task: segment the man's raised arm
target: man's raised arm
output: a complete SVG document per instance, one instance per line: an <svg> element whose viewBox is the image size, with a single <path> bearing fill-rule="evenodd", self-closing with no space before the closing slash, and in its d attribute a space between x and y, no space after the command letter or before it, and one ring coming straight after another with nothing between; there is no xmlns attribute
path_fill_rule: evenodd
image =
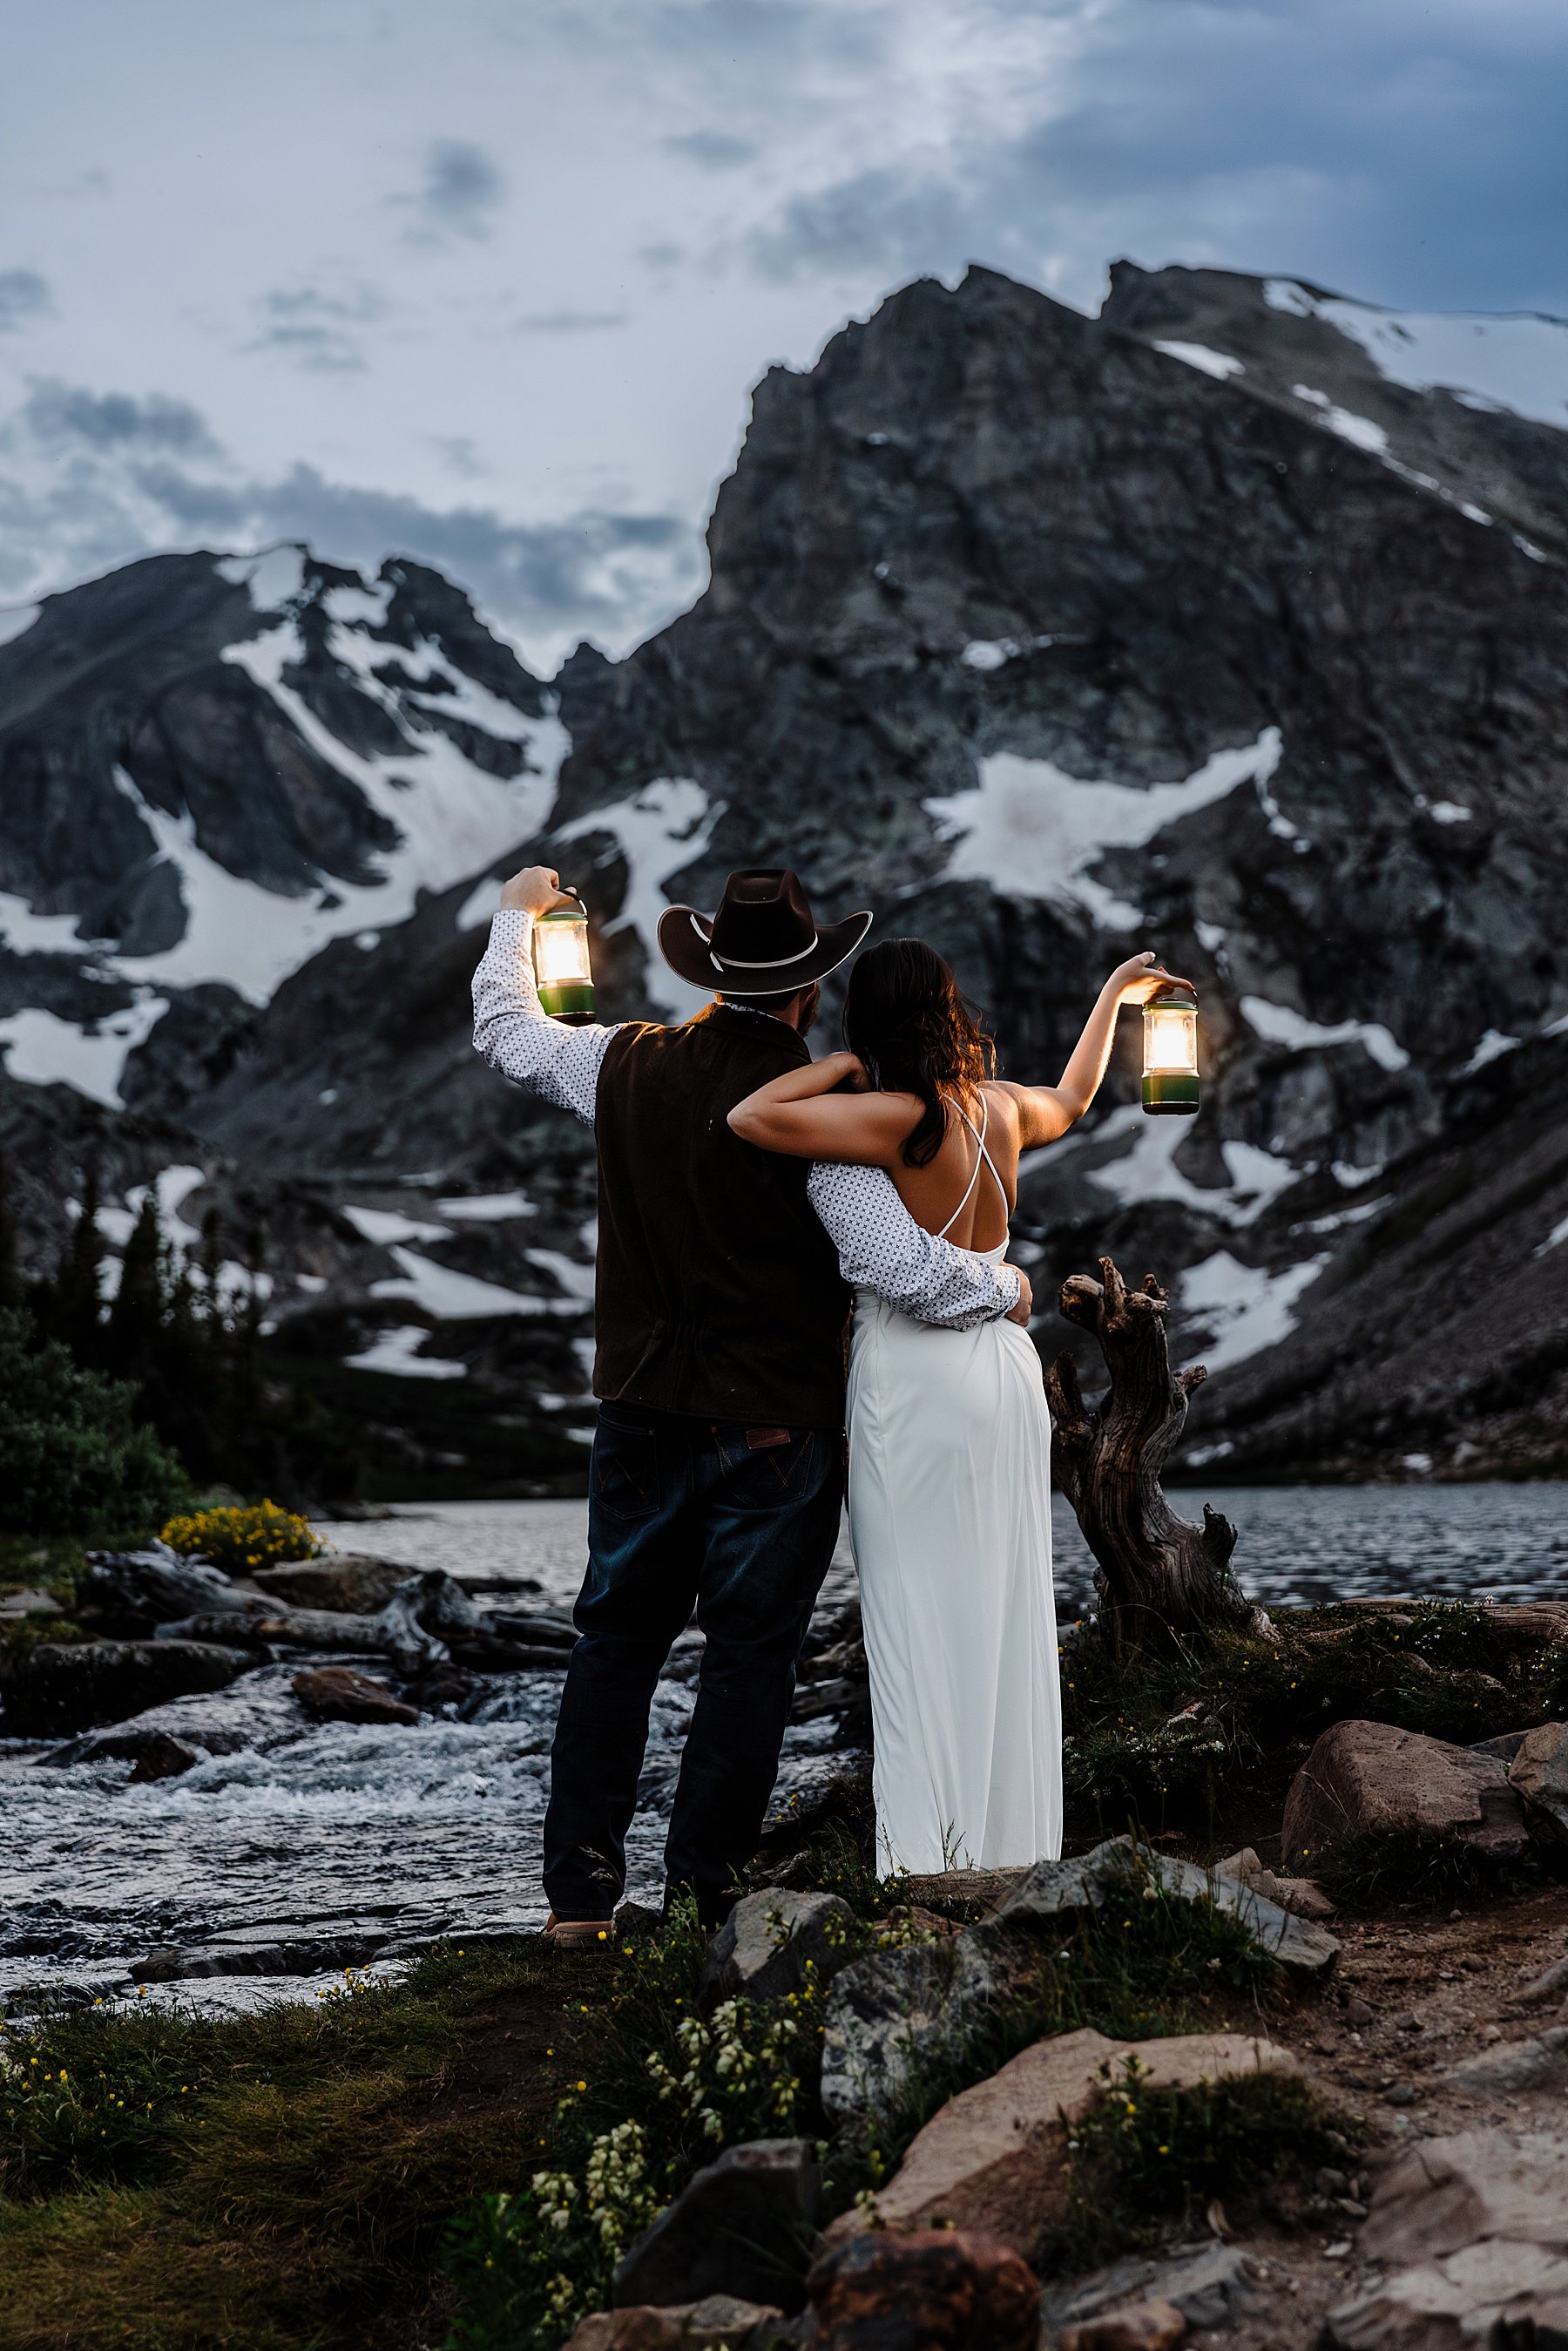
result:
<svg viewBox="0 0 1568 2351"><path fill-rule="evenodd" d="M598 1077L615 1027L568 1025L546 1016L540 1003L534 975L532 936L535 908L507 900L543 895L547 904L560 899L545 869L527 869L507 883L502 908L493 920L488 946L473 977L474 1047L494 1069L593 1126Z"/></svg>
<svg viewBox="0 0 1568 2351"><path fill-rule="evenodd" d="M1016 1267L999 1265L927 1232L910 1216L886 1171L873 1166L815 1163L807 1182L810 1203L838 1251L842 1276L852 1285L867 1287L885 1301L920 1322L961 1330L1004 1316L1027 1325L1032 1299L1027 1277Z"/></svg>

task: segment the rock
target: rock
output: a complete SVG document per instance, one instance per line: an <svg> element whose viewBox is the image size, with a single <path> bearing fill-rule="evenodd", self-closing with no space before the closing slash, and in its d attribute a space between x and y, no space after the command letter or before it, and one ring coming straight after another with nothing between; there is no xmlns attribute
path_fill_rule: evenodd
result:
<svg viewBox="0 0 1568 2351"><path fill-rule="evenodd" d="M755 2304L716 2294L690 2304L668 2306L639 2305L584 2317L562 2351L762 2351L776 2338L773 2322L783 2319L783 2313L774 2306Z"/></svg>
<svg viewBox="0 0 1568 2351"><path fill-rule="evenodd" d="M807 2292L817 2325L816 2351L1035 2351L1039 2333L1038 2288L1033 2273L1015 2252L981 2232L946 2230L905 2235L879 2232L864 2235L822 2257L807 2278Z"/></svg>
<svg viewBox="0 0 1568 2351"><path fill-rule="evenodd" d="M1255 2297L1250 2282L1248 2255L1234 2246L1210 2242L1178 2248L1166 2257L1128 2256L1089 2278L1046 2289L1042 2298L1042 2333L1051 2337L1128 2303L1152 2299L1175 2307L1191 2328L1220 2328L1242 2313Z"/></svg>
<svg viewBox="0 0 1568 2351"><path fill-rule="evenodd" d="M378 1613L407 1581L420 1573L417 1568L369 1554L348 1552L284 1563L272 1569L256 1572L250 1581L270 1600L310 1610L370 1614Z"/></svg>
<svg viewBox="0 0 1568 2351"><path fill-rule="evenodd" d="M205 1642L153 1641L39 1644L0 1681L1 1723L6 1737L52 1738L123 1720L172 1698L219 1690L253 1667L255 1658L242 1649Z"/></svg>
<svg viewBox="0 0 1568 2351"><path fill-rule="evenodd" d="M1535 2005L1568 1993L1568 1956L1551 1965L1527 1983L1515 1996L1521 2004Z"/></svg>
<svg viewBox="0 0 1568 2351"><path fill-rule="evenodd" d="M1327 2340L1344 2351L1470 2351L1470 2346L1532 2346L1534 2351L1556 2351L1568 2342L1568 2260L1532 2245L1490 2241L1472 2244L1417 2268L1399 2271L1327 2314Z"/></svg>
<svg viewBox="0 0 1568 2351"><path fill-rule="evenodd" d="M1560 1847L1568 1844L1568 1725L1557 1721L1528 1731L1508 1769L1509 1784L1522 1800L1528 1829L1544 1843Z"/></svg>
<svg viewBox="0 0 1568 2351"><path fill-rule="evenodd" d="M662 1910L633 1900L628 1900L622 1903L614 1915L612 1923L614 1937L618 1942L643 1942L663 1931L666 1922Z"/></svg>
<svg viewBox="0 0 1568 2351"><path fill-rule="evenodd" d="M130 1635L193 1616L242 1615L262 1612L265 1604L254 1589L236 1581L204 1559L180 1554L160 1540L139 1551L88 1552L89 1566L79 1586L79 1605L116 1631Z"/></svg>
<svg viewBox="0 0 1568 2351"><path fill-rule="evenodd" d="M1249 1887L1257 1895L1295 1916L1322 1920L1337 1916L1336 1907L1310 1878L1279 1876L1262 1865L1255 1850L1248 1846L1213 1865L1215 1876L1228 1877Z"/></svg>
<svg viewBox="0 0 1568 2351"><path fill-rule="evenodd" d="M1360 2245L1365 2258L1389 2263L1416 2263L1486 2238L1568 2252L1568 2138L1554 2134L1482 2130L1416 2142L1400 2152L1378 2177Z"/></svg>
<svg viewBox="0 0 1568 2351"><path fill-rule="evenodd" d="M1179 2310L1162 2298L1132 2304L1070 2327L1062 2335L1060 2351L1168 2351L1188 2334L1188 2321Z"/></svg>
<svg viewBox="0 0 1568 2351"><path fill-rule="evenodd" d="M347 1667L337 1666L301 1670L293 1677L291 1687L305 1709L318 1719L358 1723L415 1725L420 1721L419 1709L400 1700L387 1684Z"/></svg>
<svg viewBox="0 0 1568 2351"><path fill-rule="evenodd" d="M1413 2085L1395 2083L1383 2093L1385 2104L1394 2108L1408 2108L1418 2102L1418 2092Z"/></svg>
<svg viewBox="0 0 1568 2351"><path fill-rule="evenodd" d="M1086 2113L1105 2088L1124 2080L1127 2061L1137 2061L1144 2090L1178 2089L1262 2072L1293 2075L1302 2069L1293 2053L1266 2040L1226 2033L1121 2043L1085 2029L1039 2041L981 2082L950 2099L914 2138L895 2178L877 2194L871 2210L853 2215L854 2221L893 2228L982 2227L1030 2260L1065 2210L1065 2142L1068 2126ZM834 2229L848 2234L848 2216Z"/></svg>
<svg viewBox="0 0 1568 2351"><path fill-rule="evenodd" d="M1524 1731L1514 1731L1482 1740L1469 1743L1468 1752L1495 1758L1506 1766L1511 1762L1528 1734Z"/></svg>
<svg viewBox="0 0 1568 2351"><path fill-rule="evenodd" d="M626 2253L615 2271L611 2299L617 2309L642 2303L669 2305L722 2293L794 2310L802 2304L803 2252L814 2241L821 2192L814 2146L806 2140L784 2139L752 2142L727 2149L714 2163L698 2171L673 2202Z"/></svg>
<svg viewBox="0 0 1568 2351"><path fill-rule="evenodd" d="M825 1984L844 1962L854 1914L843 1899L826 1893L800 1893L777 1889L752 1893L738 1902L710 1944L699 1978L699 1998L708 2002L742 1993L756 1999L779 1998L802 1987L808 1965L814 1968L818 1981Z"/></svg>
<svg viewBox="0 0 1568 2351"><path fill-rule="evenodd" d="M1125 1898L1132 1877L1135 1892L1152 1882L1172 1896L1189 1900L1211 1900L1217 1908L1235 1917L1258 1944L1289 1968L1306 1974L1320 1974L1334 1965L1341 1949L1338 1941L1320 1926L1299 1919L1245 1884L1172 1856L1162 1855L1126 1836L1101 1844L1079 1860L1039 1862L979 1935L991 1949L998 1932L1034 1925L1053 1926L1065 1914L1100 1908L1106 1901Z"/></svg>
<svg viewBox="0 0 1568 2351"><path fill-rule="evenodd" d="M47 1593L36 1590L24 1589L0 1596L0 1625L21 1622L30 1616L60 1616L65 1613L58 1601Z"/></svg>
<svg viewBox="0 0 1568 2351"><path fill-rule="evenodd" d="M164 1983L181 1980L185 1972L184 1955L175 1947L157 1947L139 1959L129 1961L126 1971L129 1980L134 1983Z"/></svg>
<svg viewBox="0 0 1568 2351"><path fill-rule="evenodd" d="M885 2113L897 2103L919 2065L977 2027L992 2003L994 1981L991 1965L967 1930L940 1943L916 1944L871 1955L845 1968L834 1980L826 2006L820 2092L823 2107L834 2124L857 2123L871 2114Z"/></svg>
<svg viewBox="0 0 1568 2351"><path fill-rule="evenodd" d="M1452 1837L1479 1855L1498 1861L1518 1858L1526 1847L1522 1806L1498 1759L1392 1725L1353 1719L1339 1722L1322 1734L1292 1784L1286 1800L1282 1842L1288 1861L1318 1863L1363 1837L1411 1828Z"/></svg>
<svg viewBox="0 0 1568 2351"><path fill-rule="evenodd" d="M49 1764L130 1760L135 1764L127 1784L140 1784L180 1775L207 1759L198 1750L167 1732L152 1729L126 1728L98 1732L47 1759Z"/></svg>
<svg viewBox="0 0 1568 2351"><path fill-rule="evenodd" d="M1352 1996L1345 2001L1343 2011L1344 2020L1350 2025L1358 2029L1376 2022L1376 2010L1361 1996Z"/></svg>
<svg viewBox="0 0 1568 2351"><path fill-rule="evenodd" d="M1439 2078L1455 2089L1478 2093L1511 2093L1552 2087L1568 2087L1568 2027L1553 2027L1538 2036L1514 2042L1501 2042L1447 2069Z"/></svg>

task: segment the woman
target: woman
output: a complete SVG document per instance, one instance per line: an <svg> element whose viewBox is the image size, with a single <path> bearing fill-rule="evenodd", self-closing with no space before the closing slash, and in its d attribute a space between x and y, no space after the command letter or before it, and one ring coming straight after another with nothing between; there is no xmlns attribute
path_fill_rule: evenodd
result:
<svg viewBox="0 0 1568 2351"><path fill-rule="evenodd" d="M917 1323L862 1289L856 1296L848 1388L850 1532L860 1584L873 1707L878 1861L884 1871L1014 1865L1060 1855L1062 1830L1060 1696L1051 1570L1049 1425L1039 1357L1025 1331L1001 1320L960 1332ZM843 1019L848 1049L772 1081L734 1107L728 1123L746 1141L793 1156L885 1166L913 1217L929 1230L1000 1262L1006 1252L1020 1154L1054 1142L1085 1113L1101 1084L1121 1004L1142 1002L1169 977L1148 953L1123 964L1107 980L1056 1087L1030 1087L996 1079L993 1049L962 999L949 965L919 939L892 939L863 952L852 971Z"/></svg>

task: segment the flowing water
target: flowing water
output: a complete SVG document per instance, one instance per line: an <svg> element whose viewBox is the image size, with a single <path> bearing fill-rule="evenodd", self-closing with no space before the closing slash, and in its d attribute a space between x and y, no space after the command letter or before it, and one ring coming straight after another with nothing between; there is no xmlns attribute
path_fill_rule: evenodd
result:
<svg viewBox="0 0 1568 2351"><path fill-rule="evenodd" d="M226 1691L156 1710L170 1729L236 1731L244 1742L171 1781L130 1787L128 1763L40 1768L41 1747L0 1741L0 1991L45 1980L108 1993L153 1945L199 1949L206 1975L170 1994L217 2009L309 1993L338 1968L435 1938L513 1931L539 1924L545 1912L536 1873L558 1674L498 1676L479 1720L428 1719L415 1729L306 1724L289 1689L290 1664L249 1673ZM1172 1499L1189 1516L1207 1499L1238 1524L1237 1570L1246 1589L1269 1605L1398 1593L1457 1599L1561 1596L1568 1583L1568 1488L1547 1484L1453 1488L1184 1489ZM380 1520L322 1528L334 1545L449 1572L483 1592L508 1587L542 1605L570 1604L582 1576L586 1504L547 1501L412 1506ZM630 1833L630 1892L653 1897L675 1763L692 1698L691 1682L670 1677L657 1691L640 1807ZM834 1724L826 1720L791 1729L775 1802L810 1787L836 1768ZM1069 1509L1057 1498L1055 1572L1060 1617L1071 1622L1089 1601L1092 1566ZM853 1589L853 1571L842 1544L824 1599L830 1605Z"/></svg>

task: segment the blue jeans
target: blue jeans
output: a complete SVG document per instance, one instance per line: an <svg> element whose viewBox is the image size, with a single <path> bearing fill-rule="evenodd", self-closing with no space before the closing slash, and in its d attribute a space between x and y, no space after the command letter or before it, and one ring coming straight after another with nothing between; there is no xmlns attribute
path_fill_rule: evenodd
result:
<svg viewBox="0 0 1568 2351"><path fill-rule="evenodd" d="M687 1735L664 1856L669 1887L694 1891L705 1919L723 1917L736 1880L753 1857L776 1774L802 1643L837 1539L843 1488L843 1437L837 1430L736 1426L617 1404L601 1405L591 1465L588 1570L574 1616L579 1635L569 1664L552 1752L552 1791L545 1825L545 1886L554 1912L563 1919L608 1918L625 1889L625 1839L635 1808L653 1690L672 1643L694 1615L707 1640L694 1711Z"/></svg>

